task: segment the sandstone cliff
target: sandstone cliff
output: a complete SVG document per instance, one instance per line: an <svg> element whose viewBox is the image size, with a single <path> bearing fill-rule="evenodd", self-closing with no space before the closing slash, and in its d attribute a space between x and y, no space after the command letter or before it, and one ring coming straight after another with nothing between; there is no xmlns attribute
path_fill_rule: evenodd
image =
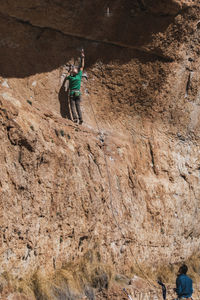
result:
<svg viewBox="0 0 200 300"><path fill-rule="evenodd" d="M88 299L94 299L93 288L101 293L95 297L117 299L117 294L108 295L100 291L116 278L131 278L138 275L154 285L157 276L162 275L165 281L175 280L176 263L189 260L193 277L198 278L199 273L200 197L200 88L199 58L200 50L200 6L198 1L181 0L159 1L146 0L92 1L29 0L23 1L6 0L0 4L0 24L1 28L0 45L0 118L1 152L0 159L1 171L0 182L1 230L0 285L3 299L78 299L85 293ZM70 111L66 98L63 64L77 62L81 47L85 48L88 80L83 79L82 88L84 124L77 127L70 119Z"/></svg>

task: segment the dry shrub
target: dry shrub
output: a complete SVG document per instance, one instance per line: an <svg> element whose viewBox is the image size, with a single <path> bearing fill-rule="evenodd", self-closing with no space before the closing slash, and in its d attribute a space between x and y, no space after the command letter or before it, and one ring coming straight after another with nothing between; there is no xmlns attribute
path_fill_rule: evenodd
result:
<svg viewBox="0 0 200 300"><path fill-rule="evenodd" d="M78 261L64 264L60 270L56 270L53 274L44 275L42 272L38 271L32 276L30 282L30 287L34 293L36 300L51 300L55 299L60 300L71 300L82 299L86 294L87 299L94 300L94 295L93 288L99 291L103 289L107 289L113 273L110 267L105 265L100 262L99 255L91 251L89 251Z"/></svg>
<svg viewBox="0 0 200 300"><path fill-rule="evenodd" d="M43 300L74 300L83 299L85 295L90 300L94 300L95 291L100 291L108 288L112 281L119 281L119 284L127 284L127 280L135 275L153 282L155 283L158 278L167 283L174 283L179 266L183 263L183 261L176 264L161 265L153 268L146 265L133 265L131 269L131 273L126 276L120 274L120 279L116 276L114 271L111 266L102 263L99 254L94 251L88 251L84 256L77 261L63 264L62 268L50 274L46 274L39 270L32 275L31 277L16 279L11 278L8 273L5 272L0 275L0 294L5 289L11 292L18 292L24 295L27 295L28 299ZM193 255L185 262L189 268L188 274L192 277L195 282L198 282L200 278L200 254Z"/></svg>
<svg viewBox="0 0 200 300"><path fill-rule="evenodd" d="M195 282L199 282L200 278L200 254L198 253L194 254L186 260L184 261L180 261L176 263L172 264L161 264L155 267L144 265L132 267L134 271L131 275L136 275L145 279L148 279L154 281L155 283L159 277L163 282L165 282L170 284L174 284L178 271L179 267L184 263L188 266L188 274L194 281Z"/></svg>

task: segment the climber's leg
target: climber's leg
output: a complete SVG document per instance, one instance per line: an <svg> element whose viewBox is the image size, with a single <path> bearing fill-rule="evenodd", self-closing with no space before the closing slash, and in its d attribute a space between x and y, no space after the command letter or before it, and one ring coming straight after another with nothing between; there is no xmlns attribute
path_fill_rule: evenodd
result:
<svg viewBox="0 0 200 300"><path fill-rule="evenodd" d="M76 124L78 120L77 117L75 107L75 101L76 101L74 97L74 95L70 95L70 103L71 109L73 120Z"/></svg>
<svg viewBox="0 0 200 300"><path fill-rule="evenodd" d="M80 106L81 96L77 96L75 99L75 103L77 112L79 119L79 123L82 124L83 122L81 108Z"/></svg>

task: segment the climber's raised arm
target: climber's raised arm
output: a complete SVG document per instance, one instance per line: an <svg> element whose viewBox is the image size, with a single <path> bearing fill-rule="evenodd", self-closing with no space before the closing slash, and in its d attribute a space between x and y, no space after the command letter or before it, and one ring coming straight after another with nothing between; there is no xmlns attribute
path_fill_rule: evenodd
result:
<svg viewBox="0 0 200 300"><path fill-rule="evenodd" d="M70 75L72 70L72 65L70 65L66 71L66 74L67 80Z"/></svg>
<svg viewBox="0 0 200 300"><path fill-rule="evenodd" d="M85 56L84 51L82 48L81 55L81 62L80 71L83 71L85 64Z"/></svg>

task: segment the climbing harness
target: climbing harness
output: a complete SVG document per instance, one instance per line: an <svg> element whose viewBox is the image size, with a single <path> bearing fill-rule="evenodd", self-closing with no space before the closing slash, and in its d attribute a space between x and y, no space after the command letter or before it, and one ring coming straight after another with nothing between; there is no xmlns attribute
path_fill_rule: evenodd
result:
<svg viewBox="0 0 200 300"><path fill-rule="evenodd" d="M79 97L81 94L80 90L73 90L74 95L75 97Z"/></svg>

